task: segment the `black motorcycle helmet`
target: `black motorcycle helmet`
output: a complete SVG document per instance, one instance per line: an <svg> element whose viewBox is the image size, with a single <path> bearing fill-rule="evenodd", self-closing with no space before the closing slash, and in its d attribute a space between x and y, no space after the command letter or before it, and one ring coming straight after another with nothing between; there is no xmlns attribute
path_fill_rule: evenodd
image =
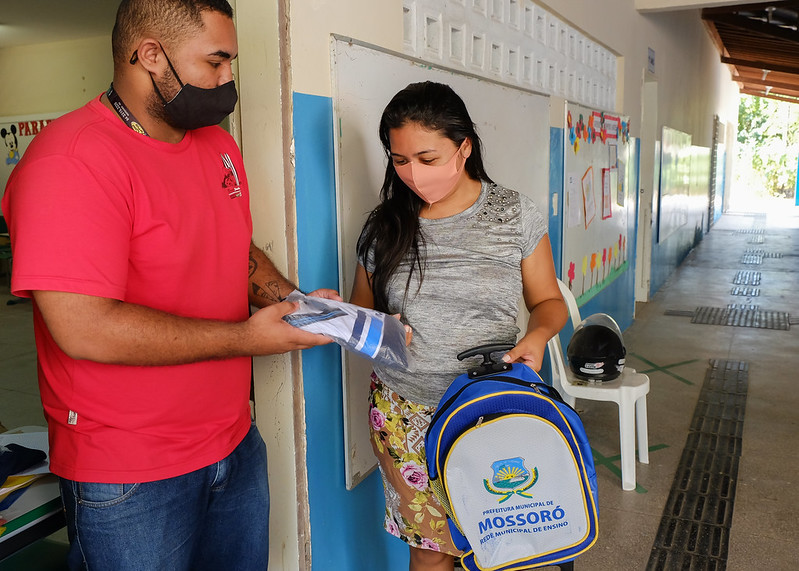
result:
<svg viewBox="0 0 799 571"><path fill-rule="evenodd" d="M613 318L603 313L598 313L585 318L575 329L567 348L567 356L571 370L578 378L594 381L609 381L615 379L623 371L626 353L620 328Z"/></svg>

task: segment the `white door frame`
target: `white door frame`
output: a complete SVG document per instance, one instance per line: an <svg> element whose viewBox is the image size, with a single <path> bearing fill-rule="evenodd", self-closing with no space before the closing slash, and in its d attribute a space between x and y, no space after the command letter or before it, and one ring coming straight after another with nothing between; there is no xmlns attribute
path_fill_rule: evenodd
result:
<svg viewBox="0 0 799 571"><path fill-rule="evenodd" d="M636 302L648 302L650 289L654 199L657 187L657 124L657 83L646 70L642 88L641 147L639 182L640 186L639 193L638 222L636 249L635 294Z"/></svg>

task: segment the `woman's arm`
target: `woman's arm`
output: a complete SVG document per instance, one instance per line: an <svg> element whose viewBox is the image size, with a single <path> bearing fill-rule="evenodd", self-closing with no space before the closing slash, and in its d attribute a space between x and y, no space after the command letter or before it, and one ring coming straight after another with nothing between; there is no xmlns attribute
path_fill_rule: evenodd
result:
<svg viewBox="0 0 799 571"><path fill-rule="evenodd" d="M521 362L538 371L542 366L545 347L550 338L559 332L568 319L568 311L557 282L549 237L545 235L531 255L522 260L521 267L525 305L530 312L530 316L526 333L513 349L502 358L507 362Z"/></svg>
<svg viewBox="0 0 799 571"><path fill-rule="evenodd" d="M351 295L349 302L364 307L374 309L374 299L371 284L371 276L361 264L357 264L356 271Z"/></svg>

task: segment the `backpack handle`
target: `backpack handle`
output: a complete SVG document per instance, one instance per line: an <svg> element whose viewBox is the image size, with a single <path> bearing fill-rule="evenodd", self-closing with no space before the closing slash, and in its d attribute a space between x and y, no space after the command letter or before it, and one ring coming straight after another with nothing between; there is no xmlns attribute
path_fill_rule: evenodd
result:
<svg viewBox="0 0 799 571"><path fill-rule="evenodd" d="M513 348L514 344L488 344L475 347L467 350L457 355L458 360L463 360L470 357L479 356L483 356L483 362L478 366L468 370L468 376L471 378L493 374L510 370L512 365L508 363L494 361L490 356L496 352L506 352Z"/></svg>

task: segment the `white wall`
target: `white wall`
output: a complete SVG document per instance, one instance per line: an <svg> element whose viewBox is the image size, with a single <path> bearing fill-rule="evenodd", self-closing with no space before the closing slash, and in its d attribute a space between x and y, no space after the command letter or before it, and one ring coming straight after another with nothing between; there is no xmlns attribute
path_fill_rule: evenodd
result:
<svg viewBox="0 0 799 571"><path fill-rule="evenodd" d="M623 57L623 107L619 112L632 118L632 136L639 136L641 109L641 86L647 67L648 48L655 50L655 72L653 77L658 83L658 126L667 125L693 135L695 145L710 146L712 139L712 119L716 112L724 122L737 122L737 86L730 81L730 75L725 66L720 63L718 54L700 19L700 12L696 10L642 14L636 11L628 0L604 0L600 2L575 2L571 0L549 0L546 4L549 8Z"/></svg>
<svg viewBox="0 0 799 571"><path fill-rule="evenodd" d="M291 279L296 280L297 256L294 191L292 112L293 92L331 96L330 34L335 33L364 39L399 51L402 45L401 0L337 0L289 1L237 0L234 5L239 44L237 79L240 97L240 116L233 120L233 132L240 140L250 185L255 243L265 249L277 266ZM303 388L297 354L254 359L254 371L257 424L268 446L270 487L272 491L270 521L270 568L291 570L308 568L310 532L307 484Z"/></svg>
<svg viewBox="0 0 799 571"><path fill-rule="evenodd" d="M0 117L68 111L79 107L108 88L113 74L113 66L109 36L0 49Z"/></svg>
<svg viewBox="0 0 799 571"><path fill-rule="evenodd" d="M334 33L354 38L396 51L402 52L402 0L314 0L291 2L291 62L293 90L300 93L329 96L331 92L330 34Z"/></svg>
<svg viewBox="0 0 799 571"><path fill-rule="evenodd" d="M239 107L231 123L231 129L241 146L250 187L254 242L266 252L278 268L290 279L296 282L296 248L292 178L285 176L290 164L291 127L290 123L291 93L288 76L281 67L281 58L287 58L285 35L281 35L283 16L279 2L258 0L233 0L239 45L236 76L239 93ZM255 358L253 365L256 422L267 445L270 487L270 569L297 569L301 558L303 538L308 533L302 521L302 509L308 504L304 481L303 413L301 383L299 367L293 365L291 354Z"/></svg>

